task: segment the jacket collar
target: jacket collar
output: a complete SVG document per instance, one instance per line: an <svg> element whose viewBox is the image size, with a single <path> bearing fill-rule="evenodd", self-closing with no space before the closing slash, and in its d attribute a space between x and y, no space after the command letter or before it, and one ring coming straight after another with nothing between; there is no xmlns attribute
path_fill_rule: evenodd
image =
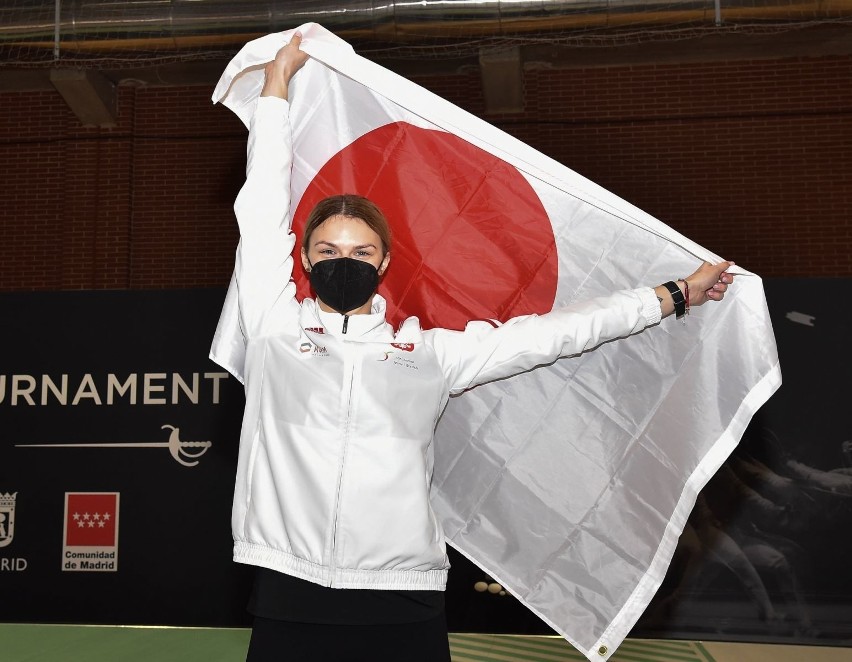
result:
<svg viewBox="0 0 852 662"><path fill-rule="evenodd" d="M393 332L391 326L385 322L386 301L380 294L374 294L370 314L360 314L348 316L346 323L346 334L343 331L345 316L339 313L322 311L314 299L308 298L304 299L302 304L303 318L303 327L319 325L324 328L326 333L335 337L352 341L380 341L393 342Z"/></svg>

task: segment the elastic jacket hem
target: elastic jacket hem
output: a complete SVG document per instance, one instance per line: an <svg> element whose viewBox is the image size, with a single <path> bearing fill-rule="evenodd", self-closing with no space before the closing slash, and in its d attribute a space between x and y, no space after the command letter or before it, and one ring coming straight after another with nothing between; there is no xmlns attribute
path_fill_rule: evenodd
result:
<svg viewBox="0 0 852 662"><path fill-rule="evenodd" d="M267 568L332 588L351 589L402 590L445 590L448 573L447 569L415 570L369 570L363 569L329 568L304 560L282 551L259 545L237 541L234 546L234 561Z"/></svg>

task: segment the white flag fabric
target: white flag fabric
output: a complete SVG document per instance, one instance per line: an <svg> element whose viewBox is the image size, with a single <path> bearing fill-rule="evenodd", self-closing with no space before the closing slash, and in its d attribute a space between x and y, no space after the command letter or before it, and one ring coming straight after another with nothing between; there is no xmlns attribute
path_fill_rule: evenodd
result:
<svg viewBox="0 0 852 662"><path fill-rule="evenodd" d="M684 325L670 318L640 334L508 379L477 387L451 400L437 427L432 500L449 543L475 562L591 660L606 660L624 639L660 585L696 495L732 451L753 414L780 385L780 370L761 279L737 266L738 277L723 301L694 309ZM620 289L657 284L690 274L703 260L717 262L721 259L628 203L503 132L403 78L355 54L349 45L314 23L299 27L310 60L289 86L295 157L292 178L294 229L298 233L309 208L326 194L358 193L374 199L390 218L395 237L387 286L381 285L393 321L416 313L426 326L461 327L468 318L501 319L551 308ZM249 42L229 64L212 97L234 111L247 126L263 83L263 67L293 35L295 29ZM241 380L244 350L233 280L210 356ZM296 281L302 296L309 292L303 274Z"/></svg>

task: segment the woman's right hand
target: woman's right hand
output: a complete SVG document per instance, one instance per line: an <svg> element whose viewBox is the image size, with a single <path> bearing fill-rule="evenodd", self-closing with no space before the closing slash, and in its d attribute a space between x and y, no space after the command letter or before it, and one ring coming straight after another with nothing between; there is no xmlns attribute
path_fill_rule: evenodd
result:
<svg viewBox="0 0 852 662"><path fill-rule="evenodd" d="M288 99L288 85L293 76L303 67L309 56L299 48L302 40L302 33L296 32L291 41L278 51L274 60L265 66L265 82L260 96L273 96Z"/></svg>

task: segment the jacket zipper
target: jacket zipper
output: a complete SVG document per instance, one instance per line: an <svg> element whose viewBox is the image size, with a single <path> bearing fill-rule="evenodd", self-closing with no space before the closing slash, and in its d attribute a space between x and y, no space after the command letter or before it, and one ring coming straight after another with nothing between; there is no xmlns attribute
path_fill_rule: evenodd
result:
<svg viewBox="0 0 852 662"><path fill-rule="evenodd" d="M344 315L343 322L342 330L342 334L346 334L347 332L348 327L349 315Z"/></svg>
<svg viewBox="0 0 852 662"><path fill-rule="evenodd" d="M343 441L337 481L335 500L334 515L332 531L331 552L331 556L329 562L330 573L328 585L333 585L333 578L336 568L336 543L339 514L342 481L348 445L350 422L352 413L352 405L354 381L354 356L350 367L349 384L349 390L347 398L347 408L345 422L343 432ZM344 333L346 328L346 322L344 322Z"/></svg>

